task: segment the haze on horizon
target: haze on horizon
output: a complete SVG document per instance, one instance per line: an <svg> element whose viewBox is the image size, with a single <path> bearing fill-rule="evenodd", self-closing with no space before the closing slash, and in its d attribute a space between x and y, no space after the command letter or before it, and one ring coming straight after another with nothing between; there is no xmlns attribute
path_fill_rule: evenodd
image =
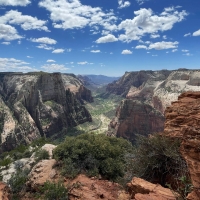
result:
<svg viewBox="0 0 200 200"><path fill-rule="evenodd" d="M39 71L56 72L80 74L100 74L110 76L121 76L127 71L174 69L182 68L193 69L200 69L200 52L199 48L200 40L200 27L199 23L200 15L200 4L199 0L190 1L188 0L162 0L162 4L159 0L114 0L110 1L104 0L99 1L87 0L41 0L37 1L33 0L0 0L0 71L14 71L19 72Z"/></svg>

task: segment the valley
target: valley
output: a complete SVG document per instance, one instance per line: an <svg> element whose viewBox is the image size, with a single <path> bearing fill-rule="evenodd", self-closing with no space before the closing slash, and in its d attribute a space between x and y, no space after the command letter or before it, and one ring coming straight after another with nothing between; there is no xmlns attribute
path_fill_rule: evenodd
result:
<svg viewBox="0 0 200 200"><path fill-rule="evenodd" d="M25 74L21 73L0 74L0 126L1 134L0 175L2 182L2 187L9 189L5 183L11 188L14 199L19 195L22 200L42 198L48 196L55 198L60 194L60 190L64 191L66 198L73 200L75 196L79 199L92 199L103 195L94 187L95 183L106 195L105 199L114 199L126 200L137 197L146 198L146 194L141 191L137 193L139 187L160 199L177 199L180 195L183 200L199 199L195 197L199 191L194 189L192 193L192 185L199 188L198 169L195 163L199 163L198 157L199 133L199 120L200 88L199 84L200 74L199 70L183 70L173 70L126 72L120 79L112 81L108 84L100 83L95 83L95 77L92 82L89 77L82 76L81 79L72 74L50 73L37 72ZM170 180L174 185L168 187L168 175ZM160 184L157 190L151 190L156 186L152 183ZM48 188L57 188L52 194ZM128 192L123 188L128 183ZM185 198L189 194L191 198ZM109 78L103 79L107 82ZM188 113L186 118L184 112ZM186 148L190 145L190 150ZM106 184L110 186L105 188Z"/></svg>
<svg viewBox="0 0 200 200"><path fill-rule="evenodd" d="M112 94L102 98L101 93L100 93L94 89L92 93L93 98L95 102L90 103L86 103L86 105L85 106L90 113L92 117L92 122L86 122L75 127L69 129L67 133L67 135L77 135L83 133L85 133L106 134L108 129L108 126L110 122L115 115L115 112L120 102L123 98L119 96Z"/></svg>

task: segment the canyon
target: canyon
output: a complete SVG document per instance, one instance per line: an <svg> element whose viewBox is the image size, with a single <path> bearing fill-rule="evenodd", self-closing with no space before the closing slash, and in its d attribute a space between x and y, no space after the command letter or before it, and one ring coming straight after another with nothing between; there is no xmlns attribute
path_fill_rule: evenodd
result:
<svg viewBox="0 0 200 200"><path fill-rule="evenodd" d="M171 102L176 101L181 93L188 91L200 91L200 70L194 70L180 69L171 71L169 70L153 71L149 71L127 72L119 80L109 84L106 89L107 93L112 93L121 96L125 98L120 104L116 112L116 115L111 121L108 128L108 135L114 135L118 137L122 137L127 138L134 143L135 138L137 134L146 135L156 132L162 132L164 129L164 123L165 119L164 114L166 108L171 105Z"/></svg>
<svg viewBox="0 0 200 200"><path fill-rule="evenodd" d="M1 137L0 144L1 142L0 151L8 151L13 149L20 144L29 144L34 140L41 137L50 137L57 134L58 135L64 129L68 130L68 127L72 127L87 121L92 121L92 117L84 105L84 102L92 102L93 100L90 89L88 90L76 76L72 74L49 73L39 72L35 72L26 74L20 73L0 73L0 117L1 121L0 126Z"/></svg>

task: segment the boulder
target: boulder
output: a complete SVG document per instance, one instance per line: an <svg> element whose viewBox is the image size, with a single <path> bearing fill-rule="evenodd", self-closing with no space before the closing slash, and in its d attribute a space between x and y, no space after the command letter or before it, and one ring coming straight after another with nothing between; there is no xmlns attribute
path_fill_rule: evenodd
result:
<svg viewBox="0 0 200 200"><path fill-rule="evenodd" d="M131 182L127 184L129 193L131 194L131 198L132 198L136 200L176 200L176 196L177 197L170 189L165 188L158 184L153 184L140 178L134 177Z"/></svg>
<svg viewBox="0 0 200 200"><path fill-rule="evenodd" d="M48 160L42 160L35 165L32 169L28 176L29 177L28 180L26 184L28 189L32 191L38 191L41 186L43 186L46 181L53 181L57 174L56 170L54 169L55 163L56 165L56 161L55 159L52 159Z"/></svg>

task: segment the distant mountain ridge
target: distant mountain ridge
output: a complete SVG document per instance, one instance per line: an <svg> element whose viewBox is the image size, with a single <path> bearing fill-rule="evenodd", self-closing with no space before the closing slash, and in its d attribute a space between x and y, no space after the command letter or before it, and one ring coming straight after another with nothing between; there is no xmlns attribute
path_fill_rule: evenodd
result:
<svg viewBox="0 0 200 200"><path fill-rule="evenodd" d="M117 80L121 78L119 77L111 77L103 75L79 75L77 76L84 84L85 86L90 85L95 87L104 86L108 84L114 82L112 81L117 81Z"/></svg>

